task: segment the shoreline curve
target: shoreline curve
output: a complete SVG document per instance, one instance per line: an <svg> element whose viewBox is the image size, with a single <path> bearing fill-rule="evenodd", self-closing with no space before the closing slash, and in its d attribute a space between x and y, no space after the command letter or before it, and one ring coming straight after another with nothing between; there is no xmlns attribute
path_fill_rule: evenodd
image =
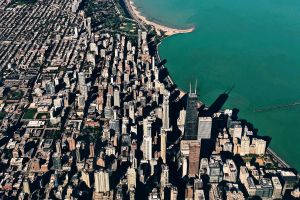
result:
<svg viewBox="0 0 300 200"><path fill-rule="evenodd" d="M149 20L144 16L142 14L137 8L132 0L124 0L125 4L129 11L129 12L134 19L139 22L139 23L142 28L147 30L146 25L153 27L156 32L159 36L162 36L163 34L167 36L171 36L177 34L190 33L194 31L195 29L195 27L187 28L189 29L184 29L172 28Z"/></svg>

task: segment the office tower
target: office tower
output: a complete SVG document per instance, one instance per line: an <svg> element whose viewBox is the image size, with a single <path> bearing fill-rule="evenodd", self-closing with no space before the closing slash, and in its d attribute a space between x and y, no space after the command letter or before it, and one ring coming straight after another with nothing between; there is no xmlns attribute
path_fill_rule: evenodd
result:
<svg viewBox="0 0 300 200"><path fill-rule="evenodd" d="M193 177L197 175L198 175L199 171L200 159L200 142L198 141L194 141L189 144L189 171L188 169L189 176Z"/></svg>
<svg viewBox="0 0 300 200"><path fill-rule="evenodd" d="M132 188L136 188L136 180L137 174L136 176L136 171L135 169L130 167L131 168L128 168L127 172L128 188L128 189Z"/></svg>
<svg viewBox="0 0 300 200"><path fill-rule="evenodd" d="M167 165L163 165L162 168L161 178L160 183L162 188L166 187L169 183L169 167Z"/></svg>
<svg viewBox="0 0 300 200"><path fill-rule="evenodd" d="M282 190L282 186L278 177L272 177L272 181L274 189L272 196L273 199L282 199L282 194L281 196Z"/></svg>
<svg viewBox="0 0 300 200"><path fill-rule="evenodd" d="M81 172L82 176L82 180L84 181L88 188L90 188L91 184L90 186L90 176L89 172L85 169Z"/></svg>
<svg viewBox="0 0 300 200"><path fill-rule="evenodd" d="M166 163L166 150L167 136L166 132L162 129L161 134L161 157L163 161L163 163Z"/></svg>
<svg viewBox="0 0 300 200"><path fill-rule="evenodd" d="M174 186L172 186L171 189L171 195L170 200L177 200L178 192L177 188Z"/></svg>
<svg viewBox="0 0 300 200"><path fill-rule="evenodd" d="M30 187L28 178L25 178L23 182L23 192L26 194L30 194Z"/></svg>
<svg viewBox="0 0 300 200"><path fill-rule="evenodd" d="M89 17L85 20L88 21L86 23L87 27L86 28L90 38L91 34L91 17Z"/></svg>
<svg viewBox="0 0 300 200"><path fill-rule="evenodd" d="M229 130L230 135L234 138L237 138L241 139L242 135L242 127L240 122L239 121L235 122L237 121L233 121L231 124L231 126Z"/></svg>
<svg viewBox="0 0 300 200"><path fill-rule="evenodd" d="M224 176L223 180L230 182L236 182L237 180L237 168L233 160L231 159L227 159L225 164L223 166L223 170Z"/></svg>
<svg viewBox="0 0 300 200"><path fill-rule="evenodd" d="M240 169L239 178L241 183L245 185L247 182L247 180L249 176L249 172L246 166L241 166Z"/></svg>
<svg viewBox="0 0 300 200"><path fill-rule="evenodd" d="M77 98L77 105L79 109L84 109L85 105L85 103L86 97L83 95L79 95Z"/></svg>
<svg viewBox="0 0 300 200"><path fill-rule="evenodd" d="M211 137L212 122L212 118L210 117L199 117L198 130L198 141L201 141L201 139L210 139Z"/></svg>
<svg viewBox="0 0 300 200"><path fill-rule="evenodd" d="M170 127L169 120L170 122L169 111L169 94L165 94L163 97L163 106L162 104L163 110L162 126L165 129L169 129Z"/></svg>
<svg viewBox="0 0 300 200"><path fill-rule="evenodd" d="M135 120L135 111L134 102L130 101L129 104L129 117L132 121L134 124Z"/></svg>
<svg viewBox="0 0 300 200"><path fill-rule="evenodd" d="M117 87L115 87L114 92L113 99L114 97L114 106L119 107L120 107L120 95L119 88Z"/></svg>
<svg viewBox="0 0 300 200"><path fill-rule="evenodd" d="M152 137L150 136L146 136L145 138L144 136L143 145L143 155L145 160L151 160L152 158Z"/></svg>
<svg viewBox="0 0 300 200"><path fill-rule="evenodd" d="M219 161L211 161L209 164L209 172L208 174L210 178L210 183L218 183L222 181L223 179L223 173L221 167L221 165Z"/></svg>
<svg viewBox="0 0 300 200"><path fill-rule="evenodd" d="M112 111L111 104L112 106L111 101L111 95L109 92L107 93L106 104L104 112L105 118L110 119L112 116Z"/></svg>
<svg viewBox="0 0 300 200"><path fill-rule="evenodd" d="M80 150L81 152L81 141L79 141L78 143L77 141L76 148L76 156L77 162L83 161L82 160L82 156Z"/></svg>
<svg viewBox="0 0 300 200"><path fill-rule="evenodd" d="M207 158L202 158L200 162L200 164L199 175L208 174L209 167L209 163Z"/></svg>
<svg viewBox="0 0 300 200"><path fill-rule="evenodd" d="M188 93L187 105L186 110L186 114L184 132L185 130L184 140L196 140L198 139L197 135L198 131L198 98L196 93L191 93L191 90L190 93Z"/></svg>
<svg viewBox="0 0 300 200"><path fill-rule="evenodd" d="M248 155L250 152L250 138L247 136L243 136L241 140L240 155L243 156Z"/></svg>
<svg viewBox="0 0 300 200"><path fill-rule="evenodd" d="M74 38L77 39L78 37L78 28L76 27L74 27Z"/></svg>
<svg viewBox="0 0 300 200"><path fill-rule="evenodd" d="M157 188L154 188L150 194L149 193L148 199L151 200L160 200L160 196L158 191Z"/></svg>
<svg viewBox="0 0 300 200"><path fill-rule="evenodd" d="M142 32L139 28L138 31L138 49L140 49L141 43L141 38L142 40L141 36Z"/></svg>
<svg viewBox="0 0 300 200"><path fill-rule="evenodd" d="M84 72L79 72L78 75L78 82L79 86L87 85L86 84L85 76Z"/></svg>
<svg viewBox="0 0 300 200"><path fill-rule="evenodd" d="M51 95L55 93L55 86L53 82L52 81L48 81L50 82L47 82L45 87L46 91L47 94L51 94Z"/></svg>
<svg viewBox="0 0 300 200"><path fill-rule="evenodd" d="M268 178L261 178L259 181L259 185L256 186L256 196L258 196L264 199L267 198L271 198L273 194L273 186L271 180Z"/></svg>
<svg viewBox="0 0 300 200"><path fill-rule="evenodd" d="M67 140L69 146L69 150L72 151L76 149L76 146L75 139L71 137L68 137Z"/></svg>
<svg viewBox="0 0 300 200"><path fill-rule="evenodd" d="M266 150L266 141L262 139L253 138L252 143L254 146L255 144L255 154L260 155L264 155Z"/></svg>
<svg viewBox="0 0 300 200"><path fill-rule="evenodd" d="M56 151L60 156L61 152L61 141L59 140L57 140L56 143L55 147L56 145Z"/></svg>
<svg viewBox="0 0 300 200"><path fill-rule="evenodd" d="M196 189L194 193L194 200L205 200L204 191L205 190L197 189Z"/></svg>
<svg viewBox="0 0 300 200"><path fill-rule="evenodd" d="M94 174L95 184L95 192L99 193L103 193L111 191L110 190L109 179L109 175L106 171L102 170L98 171L97 170Z"/></svg>
<svg viewBox="0 0 300 200"><path fill-rule="evenodd" d="M296 185L299 183L299 179L297 175L294 172L290 171L281 171L280 174L281 179L283 183L283 187L282 194L284 195L287 189L288 190L292 190L295 186Z"/></svg>
<svg viewBox="0 0 300 200"><path fill-rule="evenodd" d="M54 170L60 170L61 168L61 158L60 154L56 153L54 153L52 157L53 165Z"/></svg>
<svg viewBox="0 0 300 200"><path fill-rule="evenodd" d="M95 155L94 150L94 143L90 143L89 148L89 156L90 158L94 158Z"/></svg>
<svg viewBox="0 0 300 200"><path fill-rule="evenodd" d="M134 188L130 188L129 191L129 200L135 200L136 199L135 194L135 189Z"/></svg>

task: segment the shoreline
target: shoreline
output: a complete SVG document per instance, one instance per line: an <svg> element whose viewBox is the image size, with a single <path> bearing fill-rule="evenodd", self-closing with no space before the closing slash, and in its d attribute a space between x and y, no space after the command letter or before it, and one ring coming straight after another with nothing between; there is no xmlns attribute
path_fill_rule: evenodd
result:
<svg viewBox="0 0 300 200"><path fill-rule="evenodd" d="M137 8L134 4L133 0L124 0L126 6L129 12L133 19L137 21L143 29L147 30L146 26L144 25L149 25L153 27L158 36L162 36L162 32L168 37L177 34L189 33L194 31L196 27L194 27L187 29L177 29L164 26L155 22L150 21L144 16L142 14ZM291 168L291 166L283 159L269 146L266 150L266 154L268 154L274 159L282 166L285 168ZM156 43L157 48L155 54L155 56L158 62L161 62L160 56L158 50L158 48L161 43L161 42L157 44ZM178 87L177 88L181 93L180 97L186 94L186 92ZM175 84L173 80L170 75L167 78L170 83ZM200 99L200 103L206 105L201 101ZM165 68L167 67L163 66L161 67Z"/></svg>
<svg viewBox="0 0 300 200"><path fill-rule="evenodd" d="M159 24L160 23L154 22L149 20L144 16L142 14L137 8L132 0L124 0L126 6L133 19L134 19L143 27L141 28L148 29L144 26L147 25L153 27L153 28L158 35L158 36L162 36L163 34L167 36L171 36L177 34L191 33L192 32L195 30L195 27L190 28L186 29L181 29L173 28Z"/></svg>

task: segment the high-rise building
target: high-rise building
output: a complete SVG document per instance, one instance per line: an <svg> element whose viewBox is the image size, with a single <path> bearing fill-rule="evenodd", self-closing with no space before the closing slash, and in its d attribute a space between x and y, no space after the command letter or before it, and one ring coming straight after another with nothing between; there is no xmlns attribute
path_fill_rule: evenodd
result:
<svg viewBox="0 0 300 200"><path fill-rule="evenodd" d="M89 172L85 169L81 172L82 174L82 179L85 183L87 186L88 187L90 188L91 184L90 186L90 176Z"/></svg>
<svg viewBox="0 0 300 200"><path fill-rule="evenodd" d="M136 188L136 180L137 174L136 176L136 171L135 169L130 167L129 169L128 167L127 173L128 185L128 189L132 188Z"/></svg>
<svg viewBox="0 0 300 200"><path fill-rule="evenodd" d="M89 17L85 20L88 21L86 23L87 27L86 28L89 35L90 37L91 35L91 17Z"/></svg>
<svg viewBox="0 0 300 200"><path fill-rule="evenodd" d="M23 192L26 194L30 194L30 189L29 180L26 178L23 182Z"/></svg>
<svg viewBox="0 0 300 200"><path fill-rule="evenodd" d="M210 117L199 117L198 128L198 140L201 141L201 139L210 139L211 137L212 122L212 118Z"/></svg>
<svg viewBox="0 0 300 200"><path fill-rule="evenodd" d="M61 168L61 157L59 153L54 153L52 157L53 164L53 168L56 170L60 170Z"/></svg>
<svg viewBox="0 0 300 200"><path fill-rule="evenodd" d="M266 150L266 141L262 139L253 138L252 143L254 146L255 144L255 154L260 155L264 155Z"/></svg>
<svg viewBox="0 0 300 200"><path fill-rule="evenodd" d="M196 93L191 93L191 91L188 95L186 111L185 125L184 128L184 140L196 140L198 139L197 135L198 131L198 98Z"/></svg>
<svg viewBox="0 0 300 200"><path fill-rule="evenodd" d="M189 171L188 169L189 176L193 177L197 175L198 175L199 171L200 159L200 142L198 141L194 141L189 144Z"/></svg>
<svg viewBox="0 0 300 200"><path fill-rule="evenodd" d="M243 136L241 140L240 155L243 156L248 155L250 152L250 138L247 136Z"/></svg>
<svg viewBox="0 0 300 200"><path fill-rule="evenodd" d="M169 183L169 167L167 165L163 165L162 168L161 178L160 183L162 188L166 187Z"/></svg>
<svg viewBox="0 0 300 200"><path fill-rule="evenodd" d="M95 155L94 151L95 153L94 148L94 143L90 143L89 148L89 156L90 158L94 158Z"/></svg>
<svg viewBox="0 0 300 200"><path fill-rule="evenodd" d="M62 141L58 140L56 142L56 152L59 154L61 154L61 142Z"/></svg>
<svg viewBox="0 0 300 200"><path fill-rule="evenodd" d="M97 170L94 174L95 184L95 192L100 193L105 193L110 191L110 188L109 175L106 171L102 170L98 171Z"/></svg>
<svg viewBox="0 0 300 200"><path fill-rule="evenodd" d="M281 196L282 190L282 186L278 177L272 177L272 181L274 189L272 197L274 199L282 199L282 194Z"/></svg>
<svg viewBox="0 0 300 200"><path fill-rule="evenodd" d="M119 88L117 87L115 87L114 92L113 99L114 97L114 106L119 107L120 107L120 95Z"/></svg>
<svg viewBox="0 0 300 200"><path fill-rule="evenodd" d="M163 130L165 129L162 129L161 134L161 157L163 161L163 163L166 163L166 149L167 135L165 131Z"/></svg>
<svg viewBox="0 0 300 200"><path fill-rule="evenodd" d="M168 129L170 128L170 124L169 109L169 94L165 94L163 97L163 105L162 103L163 111L162 126L164 129Z"/></svg>
<svg viewBox="0 0 300 200"><path fill-rule="evenodd" d="M151 136L146 136L145 138L144 136L143 145L143 151L144 159L147 160L151 160L152 158L152 140Z"/></svg>
<svg viewBox="0 0 300 200"><path fill-rule="evenodd" d="M178 192L177 188L175 187L171 187L171 193L170 197L171 195L170 200L177 200Z"/></svg>

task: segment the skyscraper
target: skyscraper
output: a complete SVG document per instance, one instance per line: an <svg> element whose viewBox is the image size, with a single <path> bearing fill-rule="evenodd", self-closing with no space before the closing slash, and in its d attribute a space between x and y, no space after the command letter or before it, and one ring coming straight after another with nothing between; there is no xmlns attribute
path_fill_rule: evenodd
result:
<svg viewBox="0 0 300 200"><path fill-rule="evenodd" d="M52 157L53 163L53 168L56 170L60 170L61 168L61 158L59 153L54 153Z"/></svg>
<svg viewBox="0 0 300 200"><path fill-rule="evenodd" d="M201 139L210 139L211 137L212 122L212 118L210 117L199 117L198 128L198 141L201 141Z"/></svg>
<svg viewBox="0 0 300 200"><path fill-rule="evenodd" d="M114 90L114 96L113 94L114 102L114 106L120 107L120 95L119 88L116 87Z"/></svg>
<svg viewBox="0 0 300 200"><path fill-rule="evenodd" d="M184 140L197 140L198 126L198 108L197 106L198 102L198 98L196 93L191 93L191 91L188 95L186 111L185 125L184 130L185 131Z"/></svg>
<svg viewBox="0 0 300 200"><path fill-rule="evenodd" d="M82 172L82 180L86 183L87 187L91 188L90 187L90 174L89 173L85 168Z"/></svg>
<svg viewBox="0 0 300 200"><path fill-rule="evenodd" d="M170 127L169 120L170 122L169 117L169 94L165 94L163 98L163 111L162 126L165 129L169 129Z"/></svg>
<svg viewBox="0 0 300 200"><path fill-rule="evenodd" d="M146 136L145 138L144 136L143 145L143 151L144 159L147 160L151 160L152 158L152 140L151 136Z"/></svg>
<svg viewBox="0 0 300 200"><path fill-rule="evenodd" d="M200 141L197 141L197 140L193 142L190 142L189 147L189 173L188 171L189 176L193 177L199 173L200 157Z"/></svg>
<svg viewBox="0 0 300 200"><path fill-rule="evenodd" d="M136 176L136 171L135 169L130 167L129 169L128 167L127 173L128 185L128 189L132 188L136 188L136 178L137 174Z"/></svg>
<svg viewBox="0 0 300 200"><path fill-rule="evenodd" d="M162 188L166 187L169 182L169 167L167 165L163 165L162 168L161 179L160 183Z"/></svg>
<svg viewBox="0 0 300 200"><path fill-rule="evenodd" d="M163 130L165 129L162 129L161 134L161 157L164 163L166 163L166 149L167 135L165 131Z"/></svg>
<svg viewBox="0 0 300 200"><path fill-rule="evenodd" d="M109 175L106 171L102 170L98 171L97 170L94 174L95 184L95 192L99 193L103 193L111 191L110 190L109 179Z"/></svg>
<svg viewBox="0 0 300 200"><path fill-rule="evenodd" d="M243 156L248 155L250 152L250 138L246 136L243 136L241 140L241 142L240 155Z"/></svg>
<svg viewBox="0 0 300 200"><path fill-rule="evenodd" d="M29 180L26 178L23 182L23 189L24 193L29 194L30 194L30 189Z"/></svg>

